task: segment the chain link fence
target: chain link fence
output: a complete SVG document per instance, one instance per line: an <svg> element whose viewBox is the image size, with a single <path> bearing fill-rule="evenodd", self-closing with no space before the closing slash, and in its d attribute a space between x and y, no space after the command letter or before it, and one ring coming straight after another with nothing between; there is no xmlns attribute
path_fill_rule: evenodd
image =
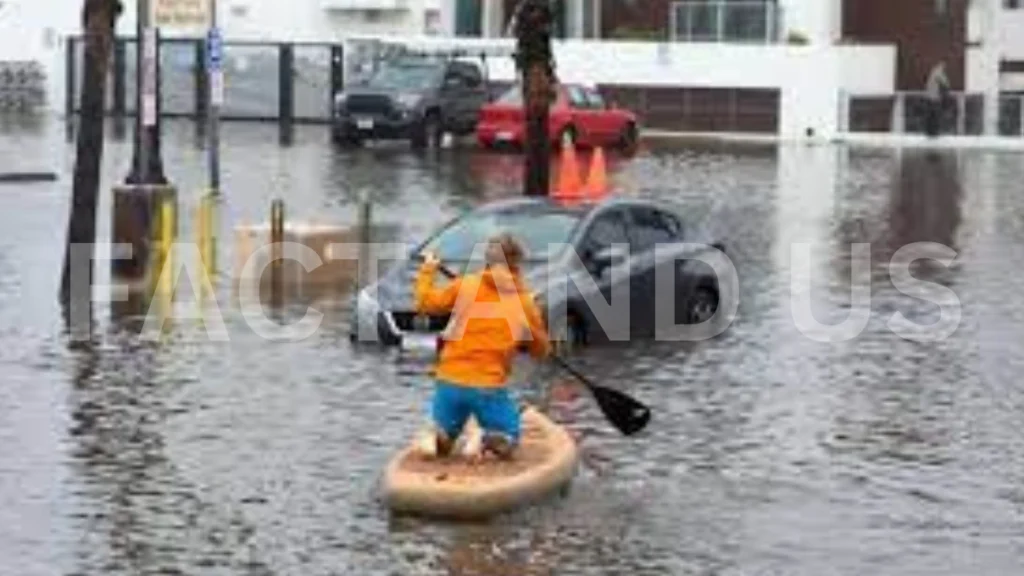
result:
<svg viewBox="0 0 1024 576"><path fill-rule="evenodd" d="M341 88L344 65L341 44L229 42L223 47L224 100L221 106L221 117L226 120L327 123L333 116L333 94ZM160 113L166 117L203 118L208 105L207 80L204 67L206 47L201 39L160 39ZM112 115L134 115L137 108L137 41L133 38L118 38L114 50L106 94L107 112ZM81 72L83 65L83 43L79 37L68 42L68 66L67 79L70 86L66 106L69 117L78 113L81 96ZM285 67L290 68L289 73L281 74Z"/></svg>
<svg viewBox="0 0 1024 576"><path fill-rule="evenodd" d="M35 114L46 106L46 77L42 66L39 62L31 61L0 61L0 113Z"/></svg>

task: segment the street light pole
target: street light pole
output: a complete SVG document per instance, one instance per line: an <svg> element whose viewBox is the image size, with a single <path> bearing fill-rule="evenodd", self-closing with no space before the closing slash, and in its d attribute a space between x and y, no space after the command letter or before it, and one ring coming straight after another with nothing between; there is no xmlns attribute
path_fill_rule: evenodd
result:
<svg viewBox="0 0 1024 576"><path fill-rule="evenodd" d="M137 0L136 34L137 38L136 63L136 126L134 138L134 153L131 172L125 181L129 184L168 184L163 172L159 138L160 127L159 74L159 36L151 21L150 0Z"/></svg>

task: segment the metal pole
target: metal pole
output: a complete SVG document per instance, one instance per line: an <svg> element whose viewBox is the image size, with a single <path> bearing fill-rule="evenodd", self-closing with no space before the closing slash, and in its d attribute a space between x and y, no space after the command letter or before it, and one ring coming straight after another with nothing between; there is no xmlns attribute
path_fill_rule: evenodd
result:
<svg viewBox="0 0 1024 576"><path fill-rule="evenodd" d="M125 181L129 184L146 185L167 185L160 156L159 45L159 33L152 23L150 0L138 0L136 35L137 39L136 70L136 121L134 141L135 146L131 172Z"/></svg>
<svg viewBox="0 0 1024 576"><path fill-rule="evenodd" d="M714 40L716 42L723 42L725 33L725 4L720 0L711 5L716 9L716 36Z"/></svg>
<svg viewBox="0 0 1024 576"><path fill-rule="evenodd" d="M151 34L151 28L149 22L149 0L138 0L138 42L137 51L139 62L137 69L139 107L137 111L138 119L137 123L139 133L137 137L138 155L137 178L138 183L143 184L148 183L150 174L150 163L149 159L151 142L149 135L149 130L153 123L155 111L151 89L153 71L151 67L154 50L153 42L155 38Z"/></svg>
<svg viewBox="0 0 1024 576"><path fill-rule="evenodd" d="M218 4L217 0L210 0L210 27L206 50L209 94L208 125L209 185L211 195L220 195L220 159L219 155L220 141L219 129L220 125L220 108L223 102L223 73L221 64L222 50L222 42L217 19Z"/></svg>

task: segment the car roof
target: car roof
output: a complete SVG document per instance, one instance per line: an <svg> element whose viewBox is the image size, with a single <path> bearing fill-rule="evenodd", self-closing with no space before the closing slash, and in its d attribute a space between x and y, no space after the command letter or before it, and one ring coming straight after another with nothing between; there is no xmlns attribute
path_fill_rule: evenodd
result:
<svg viewBox="0 0 1024 576"><path fill-rule="evenodd" d="M476 209L483 213L508 212L522 211L533 209L545 208L555 211L585 215L600 209L615 207L643 206L670 211L675 211L666 205L656 201L642 198L627 198L611 196L596 200L585 199L581 201L565 202L556 197L529 197L498 200L480 206Z"/></svg>

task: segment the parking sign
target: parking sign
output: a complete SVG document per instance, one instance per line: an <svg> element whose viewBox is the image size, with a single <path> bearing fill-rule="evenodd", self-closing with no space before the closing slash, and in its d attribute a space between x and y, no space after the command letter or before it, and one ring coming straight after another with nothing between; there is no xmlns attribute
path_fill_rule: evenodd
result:
<svg viewBox="0 0 1024 576"><path fill-rule="evenodd" d="M219 28L214 27L209 30L207 37L207 70L221 70L223 59L223 40Z"/></svg>

